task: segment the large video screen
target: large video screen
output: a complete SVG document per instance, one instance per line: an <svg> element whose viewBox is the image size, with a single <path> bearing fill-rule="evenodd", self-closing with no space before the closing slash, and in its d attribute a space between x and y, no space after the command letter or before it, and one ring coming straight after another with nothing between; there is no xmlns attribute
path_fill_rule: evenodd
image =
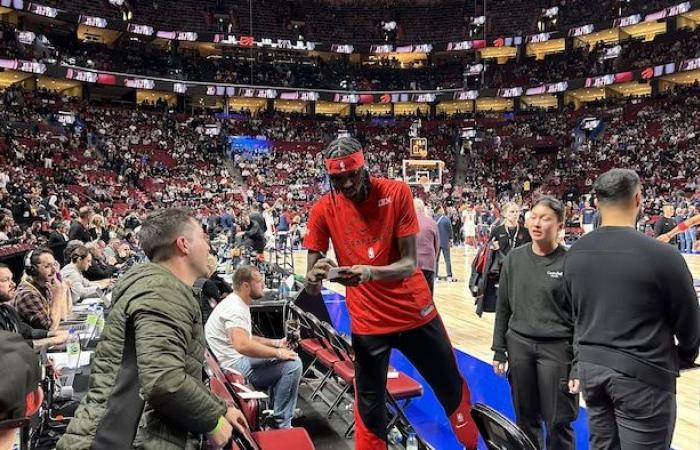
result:
<svg viewBox="0 0 700 450"><path fill-rule="evenodd" d="M265 154L269 153L272 147L271 142L261 136L229 136L228 141L229 151L233 157L234 155L251 156Z"/></svg>

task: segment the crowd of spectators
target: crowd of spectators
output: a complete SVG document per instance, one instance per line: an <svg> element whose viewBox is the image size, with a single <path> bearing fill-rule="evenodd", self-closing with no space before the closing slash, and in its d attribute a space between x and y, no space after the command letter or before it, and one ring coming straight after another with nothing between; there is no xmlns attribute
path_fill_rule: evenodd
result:
<svg viewBox="0 0 700 450"><path fill-rule="evenodd" d="M151 107L131 108L92 103L47 92L9 88L2 92L0 114L2 128L0 178L0 236L6 244L32 244L48 239L77 217L80 206L89 205L104 219L94 225L105 238L129 241L144 212L161 205L190 207L209 229L247 226L242 218L252 203L261 205L270 231L284 219L286 226L302 225L310 203L328 188L319 151L325 143L344 130L360 139L366 150L368 165L373 174L398 178L403 177L403 160L409 158L409 133L417 118L326 118L268 112L252 116L243 113L224 118L201 113L188 115ZM700 200L698 142L700 130L700 90L691 86L673 95L640 101L614 100L591 104L578 111L523 113L510 118L493 113L470 119L440 117L422 120L420 135L428 138L430 158L445 161L442 184L426 191L418 185L414 191L430 205L443 204L457 231L462 229L462 210L471 207L482 226L497 217L498 205L513 199L526 207L530 199L541 193L552 193L569 202L568 223L576 229L580 197L589 193L594 177L611 167L628 167L638 172L645 182L645 221L651 223L669 201L683 216L692 213ZM269 150L261 152L227 147L225 135L265 137ZM581 139L577 123L582 116L601 118L605 131L596 139ZM464 125L475 125L480 131L479 140L470 144L459 136ZM68 127L55 122L58 111L73 111L76 123ZM216 125L223 131L220 136L208 136L205 125Z"/></svg>
<svg viewBox="0 0 700 450"><path fill-rule="evenodd" d="M301 36L306 40L324 42L356 44L376 44L386 40L383 23L396 22L396 29L390 36L399 43L443 42L464 40L469 37L469 22L471 17L486 15L485 32L490 37L528 34L538 32L537 22L544 8L559 6L559 19L554 28L565 30L572 26L610 21L617 17L637 13L645 14L679 3L674 0L631 0L623 2L612 0L593 2L582 0L494 0L484 3L459 0L441 1L431 0L372 1L366 0L263 0L252 3L215 0L183 0L176 2L161 0L143 1L126 1L126 7L135 23L148 24L157 29L202 32L227 32L273 38L297 39ZM79 14L87 14L123 21L125 8L110 6L107 2L46 0L45 4Z"/></svg>
<svg viewBox="0 0 700 450"><path fill-rule="evenodd" d="M466 65L472 62L470 58L454 59L431 58L418 64L404 64L392 59L376 60L372 64L353 62L341 54L328 59L296 52L262 51L251 52L229 49L217 56L201 57L195 49L162 48L140 41L121 39L113 46L82 42L59 31L44 30L46 34L37 34L41 38L45 36L50 44L23 45L18 42L16 32L11 26L1 26L0 56L16 57L58 62L102 70L123 72L149 76L162 76L193 81L210 81L296 88L374 90L461 88L464 84L463 73ZM597 44L550 55L540 60L531 57L523 60L511 60L504 64L488 63L480 86L493 88L534 85L637 69L693 58L700 54L700 32L696 29L661 35L651 42L629 39L617 44Z"/></svg>

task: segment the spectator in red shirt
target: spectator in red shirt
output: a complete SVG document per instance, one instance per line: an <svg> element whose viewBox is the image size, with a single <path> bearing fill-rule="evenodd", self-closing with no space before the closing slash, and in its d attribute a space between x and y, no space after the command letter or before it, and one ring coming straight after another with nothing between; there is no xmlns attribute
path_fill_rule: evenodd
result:
<svg viewBox="0 0 700 450"><path fill-rule="evenodd" d="M470 392L457 367L449 339L432 299L429 287L417 264L416 236L419 232L419 223L413 206L410 188L404 182L370 176L365 164L361 144L353 138L340 138L330 143L325 151L325 166L331 180L331 192L324 195L315 205L310 213L305 244L309 251L306 290L313 294L319 295L322 280L328 278L330 269L337 264L324 256L332 240L338 262L343 268L337 281L347 286L347 305L351 318L352 342L355 353L356 393L355 415L357 430L355 440L357 449L387 449L386 378L391 349L396 347L410 360L431 386L446 412L457 437L468 450L477 449L478 431L470 415L471 407Z"/></svg>

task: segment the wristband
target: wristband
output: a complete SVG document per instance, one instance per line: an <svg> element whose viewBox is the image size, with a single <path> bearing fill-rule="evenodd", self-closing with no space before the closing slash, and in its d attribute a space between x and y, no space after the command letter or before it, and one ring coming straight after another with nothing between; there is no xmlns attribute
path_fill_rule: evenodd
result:
<svg viewBox="0 0 700 450"><path fill-rule="evenodd" d="M367 281L371 281L372 279L372 271L371 267L366 267L367 273Z"/></svg>
<svg viewBox="0 0 700 450"><path fill-rule="evenodd" d="M686 224L685 220L684 222L681 222L678 226L679 231L681 232L685 232L690 227Z"/></svg>
<svg viewBox="0 0 700 450"><path fill-rule="evenodd" d="M211 431L207 434L215 434L219 432L224 425L224 424L226 421L225 417L224 416L220 416L217 423L216 427Z"/></svg>

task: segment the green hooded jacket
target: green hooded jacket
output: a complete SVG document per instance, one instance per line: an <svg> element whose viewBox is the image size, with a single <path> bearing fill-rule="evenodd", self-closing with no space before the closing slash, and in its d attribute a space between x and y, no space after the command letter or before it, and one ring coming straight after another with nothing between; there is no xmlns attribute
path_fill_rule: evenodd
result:
<svg viewBox="0 0 700 450"><path fill-rule="evenodd" d="M193 294L192 288L183 283L169 271L157 264L145 263L131 269L116 285L113 292L113 304L100 342L93 357L88 392L81 402L65 434L58 443L57 450L112 450L133 448L154 450L199 449L199 436L215 428L219 417L226 413L225 403L213 395L202 381L205 344L200 307Z"/></svg>

